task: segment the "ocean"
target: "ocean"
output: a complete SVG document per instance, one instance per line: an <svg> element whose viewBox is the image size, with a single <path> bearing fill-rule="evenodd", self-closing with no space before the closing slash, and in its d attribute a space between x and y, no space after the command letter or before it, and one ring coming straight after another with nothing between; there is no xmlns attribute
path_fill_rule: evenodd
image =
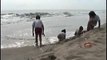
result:
<svg viewBox="0 0 107 60"><path fill-rule="evenodd" d="M30 46L34 45L35 38L32 35L32 27L33 17L34 19L36 15L39 14L41 15L41 20L43 21L45 29L45 36L46 34L45 38L43 35L43 44L48 44L58 42L57 36L61 31L62 29L66 29L67 31L66 36L67 34L67 38L74 36L74 34L75 30L79 28L79 26L83 26L85 31L87 27L87 25L89 18L88 14L90 10L18 10L16 11L2 11L1 14L1 48L14 48L19 47ZM106 21L106 11L104 10L95 10L95 13L99 16L101 20L101 24L104 24Z"/></svg>

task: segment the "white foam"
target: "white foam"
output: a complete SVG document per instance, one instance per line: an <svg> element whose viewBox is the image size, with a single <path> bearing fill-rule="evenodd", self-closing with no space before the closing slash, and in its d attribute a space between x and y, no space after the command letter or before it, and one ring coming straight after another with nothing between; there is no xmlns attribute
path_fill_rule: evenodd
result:
<svg viewBox="0 0 107 60"><path fill-rule="evenodd" d="M73 37L75 32L76 31L71 31L66 33L66 38Z"/></svg>

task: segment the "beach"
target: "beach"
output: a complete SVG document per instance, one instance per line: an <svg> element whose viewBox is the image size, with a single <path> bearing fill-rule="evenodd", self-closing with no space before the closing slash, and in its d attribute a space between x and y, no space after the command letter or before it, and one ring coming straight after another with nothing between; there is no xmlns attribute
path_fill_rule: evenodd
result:
<svg viewBox="0 0 107 60"><path fill-rule="evenodd" d="M102 25L100 29L97 28L98 24L95 28L95 29L85 33L81 36L77 38L72 38L74 35L75 30L79 28L79 26L83 26L84 28L84 30L86 30L88 21L89 19L88 13L90 10L86 11L49 11L51 12L47 11L43 12L44 11L39 12L42 16L41 15L41 20L43 21L45 28L45 35L47 36L43 36L43 45L45 46L40 47L36 47L34 42L35 40L35 39L32 35L32 22L35 21L31 19L32 15L31 17L32 14L34 15L38 13L22 13L20 15L18 11L18 13L14 12L10 13L3 13L1 17L2 18L1 21L1 60L50 60L50 57L48 56L54 55L56 59L57 60L105 60L106 58L106 53L105 55L106 49L106 15L105 11L96 11L96 12L100 17L101 21L101 25ZM61 31L62 29L66 29L67 31L67 38L63 41L59 43L57 37L57 36ZM82 46L81 46L85 40L91 41L95 43L94 44L91 48L85 48Z"/></svg>
<svg viewBox="0 0 107 60"><path fill-rule="evenodd" d="M1 25L1 60L106 60L106 16L106 0L1 0L1 21L0 19Z"/></svg>
<svg viewBox="0 0 107 60"><path fill-rule="evenodd" d="M37 11L33 10L35 11L9 11L10 12L5 11L4 14L2 11L1 19L2 17L1 22L1 48L15 48L19 47L30 46L34 45L35 38L32 35L32 24L34 20L30 18L33 16L31 15L41 14L41 20L42 20L44 24L45 30L44 32L46 36L44 37L43 35L43 44L48 44L58 42L57 36L61 31L62 29L66 29L67 33L67 38L74 36L74 34L75 30L79 28L81 26L83 26L84 30L86 30L88 21L89 20L88 17L89 19L88 12L91 10L68 10L54 11L48 10L50 11ZM99 16L101 20L101 25L105 23L106 21L106 15L105 11L101 11L97 10L99 11L95 11ZM47 40L48 38L48 42Z"/></svg>
<svg viewBox="0 0 107 60"><path fill-rule="evenodd" d="M79 37L78 37L74 39L71 38L67 39L66 40L59 43L46 45L40 48L38 47L33 46L29 46L17 48L6 48L1 50L1 59L4 60L50 60L49 57L50 55L54 55L56 58L56 60L106 60L106 24L103 24L100 29L98 28L96 28L90 31L85 33ZM88 41L93 41L94 43L91 48L87 48L81 47L81 43L85 41L85 39Z"/></svg>

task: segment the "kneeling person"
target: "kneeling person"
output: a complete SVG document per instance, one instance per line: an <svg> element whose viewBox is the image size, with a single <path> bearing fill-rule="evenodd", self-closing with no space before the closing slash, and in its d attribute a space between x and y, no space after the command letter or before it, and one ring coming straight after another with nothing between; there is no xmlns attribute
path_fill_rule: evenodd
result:
<svg viewBox="0 0 107 60"><path fill-rule="evenodd" d="M78 31L77 29L74 35L77 36L81 36L79 35L83 34L84 30L83 32L83 28L84 27L80 26Z"/></svg>

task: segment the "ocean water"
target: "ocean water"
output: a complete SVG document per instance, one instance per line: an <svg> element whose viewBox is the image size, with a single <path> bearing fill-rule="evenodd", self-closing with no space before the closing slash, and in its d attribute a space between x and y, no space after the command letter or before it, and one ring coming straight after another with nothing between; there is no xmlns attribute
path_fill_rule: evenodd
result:
<svg viewBox="0 0 107 60"><path fill-rule="evenodd" d="M41 16L41 20L43 21L45 28L45 35L47 36L43 36L43 44L51 44L57 42L58 42L57 36L61 31L62 29L66 29L67 31L67 38L72 37L74 34L75 30L79 28L79 26L83 26L85 31L85 29L86 29L89 18L88 14L90 10L27 10L22 11L18 10L19 11L2 11L1 18L1 48L7 48L18 47L29 46L34 45L35 38L33 37L32 36L32 26L33 18L34 18L36 14L40 14ZM95 11L98 16L99 14L99 16L101 20L101 24L104 24L106 21L106 11L104 10L97 10Z"/></svg>

